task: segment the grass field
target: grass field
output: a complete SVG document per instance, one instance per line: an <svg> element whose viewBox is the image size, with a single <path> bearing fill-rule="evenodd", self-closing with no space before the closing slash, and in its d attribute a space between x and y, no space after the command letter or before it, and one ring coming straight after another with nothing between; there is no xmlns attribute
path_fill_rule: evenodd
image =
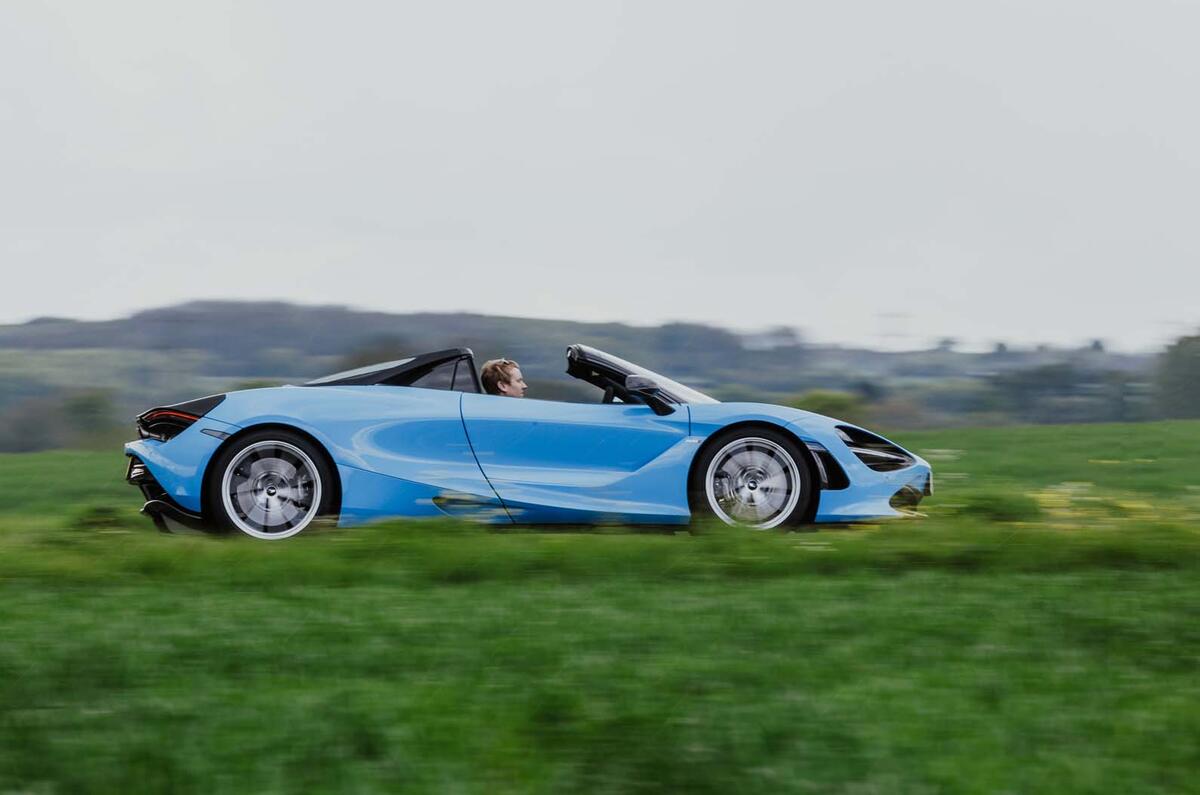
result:
<svg viewBox="0 0 1200 795"><path fill-rule="evenodd" d="M931 459L938 482L925 519L807 533L750 533L711 527L687 534L489 532L470 525L410 523L314 534L282 544L159 535L137 514L137 491L122 484L122 456L72 453L0 457L0 792L912 792L1200 792L1200 422L1143 425L1018 428L910 434L897 439Z"/></svg>

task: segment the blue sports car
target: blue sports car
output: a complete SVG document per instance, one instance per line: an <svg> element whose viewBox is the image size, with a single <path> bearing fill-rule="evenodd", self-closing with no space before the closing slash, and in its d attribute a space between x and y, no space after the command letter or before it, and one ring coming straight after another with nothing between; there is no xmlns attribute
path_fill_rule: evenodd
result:
<svg viewBox="0 0 1200 795"><path fill-rule="evenodd" d="M723 403L654 372L583 344L567 349L567 373L597 388L595 404L484 395L470 349L445 350L331 375L302 385L238 391L147 410L136 419L140 439L126 444L127 481L139 487L147 500L143 510L163 530L186 528L241 532L256 539L292 538L323 516L343 527L390 517L466 517L499 524L685 524L698 514L753 528L787 527L826 522L845 522L909 514L932 489L932 470L924 460L881 437L851 424L793 408L751 403Z"/></svg>

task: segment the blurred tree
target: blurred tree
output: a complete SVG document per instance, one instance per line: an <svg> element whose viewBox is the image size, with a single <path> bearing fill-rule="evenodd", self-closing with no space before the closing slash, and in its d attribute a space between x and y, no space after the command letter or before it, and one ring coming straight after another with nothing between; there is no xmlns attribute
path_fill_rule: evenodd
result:
<svg viewBox="0 0 1200 795"><path fill-rule="evenodd" d="M409 350L409 345L403 338L396 336L384 336L375 338L366 344L353 350L340 359L338 370L348 370L402 358L424 352Z"/></svg>
<svg viewBox="0 0 1200 795"><path fill-rule="evenodd" d="M67 434L62 422L62 405L60 399L32 398L20 402L6 410L0 417L0 452L33 452L63 446Z"/></svg>
<svg viewBox="0 0 1200 795"><path fill-rule="evenodd" d="M891 397L871 407L870 418L872 426L883 429L913 429L933 427L944 427L948 424L944 416L930 413L925 407L914 400L902 397Z"/></svg>
<svg viewBox="0 0 1200 795"><path fill-rule="evenodd" d="M1103 397L1107 405L1105 421L1126 422L1147 419L1144 409L1139 405L1138 388L1142 385L1128 374L1118 371L1105 372L1102 390Z"/></svg>
<svg viewBox="0 0 1200 795"><path fill-rule="evenodd" d="M916 402L927 411L945 415L970 415L994 411L1002 407L994 389L976 379L967 379L942 379L932 382L913 386L905 390L905 397Z"/></svg>
<svg viewBox="0 0 1200 795"><path fill-rule="evenodd" d="M778 326L773 328L769 332L773 337L777 347L790 347L804 345L803 337L799 329L787 326Z"/></svg>
<svg viewBox="0 0 1200 795"><path fill-rule="evenodd" d="M60 421L66 432L60 441L66 446L74 448L101 449L117 444L127 435L125 427L118 420L112 392L104 389L90 389L72 392L64 397L58 407Z"/></svg>
<svg viewBox="0 0 1200 795"><path fill-rule="evenodd" d="M858 424L866 423L867 409L866 404L862 397L852 393L833 390L824 390L819 389L808 391L789 400L788 405L797 408Z"/></svg>
<svg viewBox="0 0 1200 795"><path fill-rule="evenodd" d="M1180 338L1166 350L1161 359L1157 377L1158 403L1164 415L1173 418L1200 418L1200 335Z"/></svg>
<svg viewBox="0 0 1200 795"><path fill-rule="evenodd" d="M284 385L286 381L275 379L250 379L239 381L232 384L228 387L228 391L236 391L276 387Z"/></svg>
<svg viewBox="0 0 1200 795"><path fill-rule="evenodd" d="M879 384L873 381L864 380L860 380L853 383L852 388L854 392L867 402L876 402L885 398L887 394L887 390Z"/></svg>
<svg viewBox="0 0 1200 795"><path fill-rule="evenodd" d="M686 374L703 371L735 361L744 353L740 337L726 330L698 324L678 323L668 323L654 330L649 334L652 350L647 350L647 355L652 357L653 364L641 361L637 362L661 370L671 369L674 373Z"/></svg>
<svg viewBox="0 0 1200 795"><path fill-rule="evenodd" d="M804 342L801 334L798 329L787 326L774 326L761 333L747 335L744 339L748 347L758 349L773 350L779 348L789 348L803 346Z"/></svg>
<svg viewBox="0 0 1200 795"><path fill-rule="evenodd" d="M251 352L246 353L247 371L240 375L250 375L252 381L262 376L282 376L286 379L320 375L312 372L310 358L304 351L297 348L275 347L263 347Z"/></svg>
<svg viewBox="0 0 1200 795"><path fill-rule="evenodd" d="M996 391L1004 408L1024 421L1047 421L1038 419L1037 412L1038 406L1048 398L1070 396L1076 392L1076 387L1082 380L1075 368L1068 364L1060 363L998 373L987 380Z"/></svg>
<svg viewBox="0 0 1200 795"><path fill-rule="evenodd" d="M74 438L107 430L116 424L115 411L111 395L107 390L91 389L71 393L62 402L63 424L71 431Z"/></svg>
<svg viewBox="0 0 1200 795"><path fill-rule="evenodd" d="M765 402L769 403L776 402L760 389L742 384L733 383L729 384L698 385L703 387L704 392L714 398L723 402Z"/></svg>
<svg viewBox="0 0 1200 795"><path fill-rule="evenodd" d="M22 401L50 395L55 391L54 387L33 374L27 375L10 371L0 372L0 415L10 406Z"/></svg>

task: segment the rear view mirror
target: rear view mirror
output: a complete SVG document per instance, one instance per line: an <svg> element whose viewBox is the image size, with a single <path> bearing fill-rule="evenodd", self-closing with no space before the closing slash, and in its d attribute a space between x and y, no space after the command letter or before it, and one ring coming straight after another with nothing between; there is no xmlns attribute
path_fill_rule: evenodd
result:
<svg viewBox="0 0 1200 795"><path fill-rule="evenodd" d="M638 397L658 415L666 415L674 412L675 408L661 396L659 384L651 377L639 375L628 375L625 379L625 387L628 392Z"/></svg>

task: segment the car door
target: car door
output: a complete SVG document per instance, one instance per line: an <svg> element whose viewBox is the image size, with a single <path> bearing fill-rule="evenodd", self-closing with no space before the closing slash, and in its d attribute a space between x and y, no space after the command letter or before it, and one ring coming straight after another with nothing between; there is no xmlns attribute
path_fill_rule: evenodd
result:
<svg viewBox="0 0 1200 795"><path fill-rule="evenodd" d="M446 514L490 521L510 521L498 498L480 470L464 430L459 402L462 393L442 389L375 385L342 385L281 389L272 402L275 414L254 417L255 422L286 422L310 431L329 449L338 465L342 488L342 524L353 524L391 516L438 516Z"/></svg>
<svg viewBox="0 0 1200 795"><path fill-rule="evenodd" d="M464 393L462 400L463 421L480 467L515 521L537 523L668 523L688 520L686 472L697 445L689 439L688 407L680 405L673 413L659 417L647 406L636 404L577 404Z"/></svg>

